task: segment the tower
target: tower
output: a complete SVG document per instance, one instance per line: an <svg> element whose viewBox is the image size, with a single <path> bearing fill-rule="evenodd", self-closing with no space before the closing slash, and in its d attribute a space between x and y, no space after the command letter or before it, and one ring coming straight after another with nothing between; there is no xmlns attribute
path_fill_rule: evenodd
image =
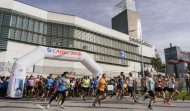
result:
<svg viewBox="0 0 190 111"><path fill-rule="evenodd" d="M112 29L116 30L123 33L127 34L138 39L143 39L141 38L142 36L141 25L140 14L137 12L136 11L135 1L133 0L122 0L120 3L115 6L115 15L116 13L115 17L112 18Z"/></svg>

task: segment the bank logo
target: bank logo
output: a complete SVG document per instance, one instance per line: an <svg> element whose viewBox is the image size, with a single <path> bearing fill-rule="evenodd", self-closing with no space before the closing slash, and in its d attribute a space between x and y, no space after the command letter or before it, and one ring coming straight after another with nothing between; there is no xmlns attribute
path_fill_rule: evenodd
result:
<svg viewBox="0 0 190 111"><path fill-rule="evenodd" d="M51 48L47 48L47 51L50 52L51 52Z"/></svg>

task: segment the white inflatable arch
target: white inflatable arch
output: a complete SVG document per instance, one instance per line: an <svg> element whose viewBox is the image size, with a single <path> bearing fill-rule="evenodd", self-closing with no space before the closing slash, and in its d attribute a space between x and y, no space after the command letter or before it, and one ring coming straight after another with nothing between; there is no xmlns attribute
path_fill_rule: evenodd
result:
<svg viewBox="0 0 190 111"><path fill-rule="evenodd" d="M85 52L76 51L61 49L52 48L40 46L35 49L19 59L14 63L12 68L9 83L7 93L7 97L12 98L22 98L23 91L25 78L26 74L26 69L30 67L36 63L43 59L49 59L66 61L81 62L88 70L92 72L92 77L94 78L98 76L102 77L102 70L96 62Z"/></svg>

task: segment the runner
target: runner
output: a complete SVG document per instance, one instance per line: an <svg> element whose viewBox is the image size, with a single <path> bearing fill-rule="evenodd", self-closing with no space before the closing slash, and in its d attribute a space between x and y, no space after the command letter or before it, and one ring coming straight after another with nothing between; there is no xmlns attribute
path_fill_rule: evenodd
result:
<svg viewBox="0 0 190 111"><path fill-rule="evenodd" d="M185 97L190 96L190 78L188 77L188 81L186 77L186 80L185 81L186 81L186 84L189 84L188 86L189 87L188 89L189 89L188 93L185 96L183 96L183 101L185 101ZM188 83L187 83L188 82Z"/></svg>
<svg viewBox="0 0 190 111"><path fill-rule="evenodd" d="M123 86L123 82L124 72L123 73L122 71L118 77L118 83L117 88L115 92L115 94L118 92L120 93L117 95L117 100L121 94L121 97L124 102L125 101L123 97L124 91ZM114 93L113 93L110 98L112 101L112 98L114 94Z"/></svg>
<svg viewBox="0 0 190 111"><path fill-rule="evenodd" d="M156 95L157 97L160 96L160 92L162 95L164 95L163 86L163 78L161 74L160 75L159 73L158 78L156 81L157 87L155 89ZM163 97L164 103L167 103L167 101L165 101L165 96L163 96Z"/></svg>
<svg viewBox="0 0 190 111"><path fill-rule="evenodd" d="M57 90L59 83L58 84L59 80L59 77L56 77L53 83L53 91L52 95L54 95Z"/></svg>
<svg viewBox="0 0 190 111"><path fill-rule="evenodd" d="M128 92L132 95L134 102L134 103L138 103L138 100L137 102L136 97L134 89L134 85L135 81L132 76L134 75L130 72L129 75L128 80L127 78L128 82L128 87L127 85L128 89Z"/></svg>
<svg viewBox="0 0 190 111"><path fill-rule="evenodd" d="M102 77L99 82L97 93L97 96L93 104L91 105L94 107L96 107L95 103L96 104L98 102L100 106L102 104L100 102L105 99L106 99L107 96L104 90L104 85L107 85L105 79L106 81L106 74L105 72L102 76ZM103 96L103 97L102 98L102 96Z"/></svg>
<svg viewBox="0 0 190 111"><path fill-rule="evenodd" d="M43 80L43 78L41 76L40 79L37 84L37 97L39 101L39 95L42 93L43 89L43 83L44 85Z"/></svg>
<svg viewBox="0 0 190 111"><path fill-rule="evenodd" d="M142 86L143 90L139 96L138 95L137 100L141 97L143 97L143 101L146 99L144 95L145 95L148 89L147 88L146 82L148 78L149 75L147 74L148 75L144 75L146 76L141 79L141 85L142 83L141 88Z"/></svg>
<svg viewBox="0 0 190 111"><path fill-rule="evenodd" d="M92 97L94 97L95 85L95 79L94 78L90 80L90 88Z"/></svg>
<svg viewBox="0 0 190 111"><path fill-rule="evenodd" d="M153 74L149 74L149 76L147 80L146 85L148 89L148 91L150 98L151 99L149 104L148 109L150 110L154 109L152 107L153 102L155 101L156 97L153 91L154 89L155 82L154 82L153 78Z"/></svg>
<svg viewBox="0 0 190 111"><path fill-rule="evenodd" d="M40 76L38 74L36 79L35 77L34 86L34 93L35 93L34 97L37 97L37 91L38 93L37 89L37 85L40 80Z"/></svg>
<svg viewBox="0 0 190 111"><path fill-rule="evenodd" d="M82 97L83 97L83 101L86 101L86 97L85 99L86 96L86 92L87 94L88 92L89 81L87 76L86 75L82 81L83 92Z"/></svg>
<svg viewBox="0 0 190 111"><path fill-rule="evenodd" d="M64 109L63 103L64 103L66 97L65 86L67 83L67 79L65 79L69 77L69 73L68 72L64 72L61 76L61 78L59 80L59 84L57 90L54 95L50 100L48 106L47 104L46 109L49 109L51 102L60 94L62 94L62 101L60 107Z"/></svg>
<svg viewBox="0 0 190 111"><path fill-rule="evenodd" d="M169 93L169 78L168 80L169 76L167 73L163 80L164 89L163 90L163 98L165 98L165 94L167 90ZM167 103L167 100L165 99L164 103Z"/></svg>
<svg viewBox="0 0 190 111"><path fill-rule="evenodd" d="M34 83L34 78L31 74L30 79L28 79L28 96L30 93L30 97L33 97Z"/></svg>
<svg viewBox="0 0 190 111"><path fill-rule="evenodd" d="M50 90L51 90L53 82L52 75L51 73L49 76L45 81L45 94L46 98L44 98L44 101L46 101L49 95Z"/></svg>
<svg viewBox="0 0 190 111"><path fill-rule="evenodd" d="M178 90L175 90L174 85L174 84L178 84L180 82L176 82L175 79L176 76L175 73L173 73L171 78L169 80L169 97L167 102L168 102L168 105L170 105L170 102L168 101L172 100L174 100L172 99L180 94Z"/></svg>

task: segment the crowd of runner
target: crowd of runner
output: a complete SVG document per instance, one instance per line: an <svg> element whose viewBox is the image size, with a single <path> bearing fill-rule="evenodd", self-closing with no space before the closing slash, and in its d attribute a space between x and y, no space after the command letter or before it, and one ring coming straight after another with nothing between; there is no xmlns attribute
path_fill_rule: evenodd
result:
<svg viewBox="0 0 190 111"><path fill-rule="evenodd" d="M52 76L54 75L50 74L46 79L41 76L37 75L36 79L32 74L30 77L26 76L26 78L24 82L24 89L23 96L26 97L42 99L42 100L47 101L47 97L52 97L51 98L47 106L47 109L49 109L51 103L54 99L59 103L61 108L64 108L63 104L65 100L65 98L70 97L80 97L85 101L87 100L86 97L97 97L92 105L93 107L97 107L96 106L97 101L99 105L101 105L101 101L105 99L109 95L110 100L112 100L112 97L116 95L116 98L121 100L124 101L126 100L125 96L129 96L133 98L135 104L138 103L139 98L142 97L144 101L145 100L149 98L150 102L148 106L148 109L152 109L152 104L156 101L156 97L160 96L160 94L161 94L163 98L163 102L169 105L172 104L169 102L175 100L175 97L181 93L179 91L175 89L175 84L179 84L179 80L178 82L174 81L176 76L174 72L170 77L167 75L163 77L162 75L159 75L157 79L153 79L153 74L148 74L144 77L141 79L141 83L142 89L141 93L137 96L135 92L136 88L135 87L136 81L133 77L133 73L129 73L129 76L125 76L123 71L121 72L119 76L118 76L113 79L107 80L106 75L107 74L103 74L101 78L98 77L93 79L88 76L84 76L83 78L71 78L68 72L64 72L63 74L54 78ZM9 77L5 78L6 77L0 77L0 92L4 97L6 96L6 92L9 80ZM108 92L107 89L108 85L113 85L114 89L112 93L108 95ZM169 96L170 97L166 98L165 93L169 91ZM190 93L187 94L181 99L185 100L185 97L190 95ZM189 77L187 81L190 81Z"/></svg>

